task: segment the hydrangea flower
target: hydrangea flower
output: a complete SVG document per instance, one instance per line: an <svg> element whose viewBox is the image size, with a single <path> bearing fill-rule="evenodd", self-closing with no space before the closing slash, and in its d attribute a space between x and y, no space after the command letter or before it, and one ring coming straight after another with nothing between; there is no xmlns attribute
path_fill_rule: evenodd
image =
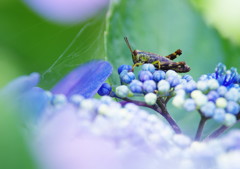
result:
<svg viewBox="0 0 240 169"><path fill-rule="evenodd" d="M187 82L185 86L177 86L176 96L173 101L173 104L177 107L181 107L188 111L198 110L203 117L208 118L212 118L218 122L223 124L227 126L231 126L237 121L240 111L239 101L240 99L240 92L238 84L239 82L239 76L235 68L231 68L230 70L226 70L226 66L220 63L219 63L216 68L214 73L206 75L202 75L197 82L191 81ZM184 103L179 104L178 101L180 96L183 96ZM193 101L190 106L189 99ZM194 103L196 106L192 109Z"/></svg>
<svg viewBox="0 0 240 169"><path fill-rule="evenodd" d="M188 168L194 169L201 168L226 168L229 160L221 161L223 157L229 159L233 156L232 153L240 154L240 149L238 144L239 130L222 139L205 142L193 142L187 136L176 134L156 116L148 113L131 103L127 104L123 107L108 96L104 96L100 100L92 99L82 99L78 102L67 101L57 106L51 103L46 110L34 133L38 134L34 143L38 154L41 158L41 162L52 169L61 167L69 169L86 168L91 169L100 168L109 169L113 168L122 169L143 168L156 169L160 167L172 169L171 168L185 169ZM234 157L234 168L239 164L238 160ZM81 97L78 94L71 97Z"/></svg>
<svg viewBox="0 0 240 169"><path fill-rule="evenodd" d="M40 168L60 169L77 169L81 168L94 169L131 169L135 168L142 169L157 169L161 168L168 169L176 168L181 169L203 169L207 168L226 169L230 166L235 169L239 168L239 162L240 148L239 144L240 136L240 130L233 131L221 138L215 139L211 139L220 134L228 128L227 126L233 124L239 116L239 101L235 91L239 91L236 85L228 86L224 88L211 78L205 80L207 87L194 81L190 76L180 76L173 71L161 72L159 70L153 71L152 66L146 65L142 71L148 71L153 74L158 71L156 78L152 80L146 78L143 82L135 79L130 84L120 85L113 91L110 85L104 82L111 73L112 69L111 65L107 62L101 61L96 61L84 65L76 69L59 82L51 91L46 91L36 86L39 80L39 75L35 73L28 76L21 77L17 79L0 91L0 96L8 98L15 102L21 101L19 106L24 105L27 111L34 114L36 109L40 115L32 125L32 135L34 139L32 146L40 164ZM166 103L172 94L176 94L173 103L190 111L198 109L203 117L200 122L200 127L197 134L201 133L205 119L212 118L224 122L225 125L214 132L202 142L194 141L187 136L181 133L181 131L166 109ZM144 102L129 99L133 93L129 86L134 81L141 84L142 93L139 93L144 96ZM170 125L169 127L157 116L143 110L138 106L144 106L155 110L167 120ZM111 96L103 96L100 100L91 98L97 92L103 95L108 94ZM165 84L166 91L159 95L159 88L163 86L158 84ZM126 103L114 101L111 97L121 98ZM127 66L123 66L119 72L121 74ZM221 95L216 91L221 90ZM29 103L30 103L34 103L32 108ZM176 83L173 78L178 79Z"/></svg>
<svg viewBox="0 0 240 169"><path fill-rule="evenodd" d="M220 63L216 66L215 72L207 75L202 75L197 82L191 80L185 83L185 85L181 84L175 87L176 95L173 101L173 105L179 108L182 108L187 111L192 111L197 110L201 116L201 120L199 124L198 130L195 138L200 140L202 130L205 123L208 119L213 119L219 123L224 125L218 129L214 132L212 136L219 135L216 133L221 133L229 127L233 125L239 120L240 116L240 107L239 103L240 98L239 81L239 76L235 68L231 68L230 70L226 70L226 66Z"/></svg>
<svg viewBox="0 0 240 169"><path fill-rule="evenodd" d="M30 6L32 8L37 12L47 19L50 20L57 22L64 23L72 23L76 22L83 21L93 16L98 12L108 5L109 0L57 0L50 0L52 1L44 0L25 0L26 4Z"/></svg>

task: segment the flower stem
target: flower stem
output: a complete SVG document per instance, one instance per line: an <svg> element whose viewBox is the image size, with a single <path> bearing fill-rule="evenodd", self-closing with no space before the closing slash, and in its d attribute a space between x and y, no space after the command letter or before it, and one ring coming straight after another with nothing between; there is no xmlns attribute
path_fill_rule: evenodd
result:
<svg viewBox="0 0 240 169"><path fill-rule="evenodd" d="M160 97L158 100L159 100L157 104L150 106L152 105L147 105L145 102L141 101L132 100L128 98L121 98L117 96L116 95L116 94L112 92L110 96L113 97L123 100L124 101L120 102L123 106L124 105L128 103L133 103L139 106L147 107L154 110L164 117L168 122L172 128L175 132L175 133L179 134L182 133L181 130L177 124L174 120L170 115L166 109L165 105L163 101L163 99L162 101Z"/></svg>
<svg viewBox="0 0 240 169"><path fill-rule="evenodd" d="M206 138L206 140L210 140L211 139L216 138L229 128L228 126L223 125L217 129Z"/></svg>
<svg viewBox="0 0 240 169"><path fill-rule="evenodd" d="M165 106L163 99L162 101L162 98L159 97L157 100L157 105L161 108L162 112L162 114L161 114L168 122L172 128L175 132L175 133L179 134L183 133L182 132L180 128L175 121L168 112L166 108L166 104Z"/></svg>
<svg viewBox="0 0 240 169"><path fill-rule="evenodd" d="M195 137L195 141L199 141L201 138L203 130L205 124L208 119L209 118L203 117L205 116L201 116L201 119L199 123L197 131Z"/></svg>

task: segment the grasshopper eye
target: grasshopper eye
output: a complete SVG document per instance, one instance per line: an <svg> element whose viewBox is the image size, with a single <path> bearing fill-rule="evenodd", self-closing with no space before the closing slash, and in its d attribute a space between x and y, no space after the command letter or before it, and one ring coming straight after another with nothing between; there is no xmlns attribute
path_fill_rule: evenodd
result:
<svg viewBox="0 0 240 169"><path fill-rule="evenodd" d="M138 52L135 50L131 53L135 56L137 56Z"/></svg>

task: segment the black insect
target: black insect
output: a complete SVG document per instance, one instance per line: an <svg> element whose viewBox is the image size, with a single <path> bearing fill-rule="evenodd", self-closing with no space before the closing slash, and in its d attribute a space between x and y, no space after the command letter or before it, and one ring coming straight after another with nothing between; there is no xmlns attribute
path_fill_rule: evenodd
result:
<svg viewBox="0 0 240 169"><path fill-rule="evenodd" d="M126 36L125 38L124 38L127 45L130 50L132 55L132 59L134 64L132 67L132 71L134 71L134 69L137 65L138 66L142 65L146 63L150 63L154 65L156 69L167 70L173 70L179 73L183 73L188 72L191 70L189 66L184 62L175 62L171 60L174 60L178 55L179 57L182 53L183 52L179 49L172 53L164 57L154 53L147 52L140 50L132 50L132 49L128 40Z"/></svg>

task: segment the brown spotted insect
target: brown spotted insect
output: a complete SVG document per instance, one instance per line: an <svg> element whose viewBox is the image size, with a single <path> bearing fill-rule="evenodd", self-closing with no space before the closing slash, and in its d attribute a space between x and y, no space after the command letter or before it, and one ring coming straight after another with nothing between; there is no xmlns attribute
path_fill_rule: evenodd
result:
<svg viewBox="0 0 240 169"><path fill-rule="evenodd" d="M171 60L174 60L178 55L179 57L182 53L183 52L179 49L172 53L164 57L154 53L147 52L140 50L132 50L132 49L128 40L127 37L124 37L126 43L132 55L132 59L134 64L132 67L132 71L134 71L134 68L144 64L146 63L150 63L154 65L156 69L167 70L173 70L179 73L183 73L188 72L190 71L190 67L184 62L175 62Z"/></svg>

